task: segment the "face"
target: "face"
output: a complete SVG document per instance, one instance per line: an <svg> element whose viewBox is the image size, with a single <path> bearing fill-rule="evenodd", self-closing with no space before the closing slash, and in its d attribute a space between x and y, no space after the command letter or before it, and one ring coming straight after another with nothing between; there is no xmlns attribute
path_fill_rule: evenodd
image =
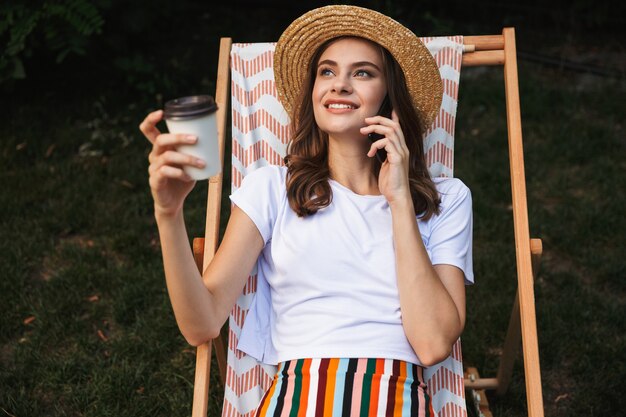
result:
<svg viewBox="0 0 626 417"><path fill-rule="evenodd" d="M386 82L383 70L383 58L380 50L374 43L358 38L342 38L331 43L321 55L317 67L312 95L312 99L315 119L319 127L331 136L344 135L362 136L359 129L365 125L364 118L376 115L386 94Z"/></svg>

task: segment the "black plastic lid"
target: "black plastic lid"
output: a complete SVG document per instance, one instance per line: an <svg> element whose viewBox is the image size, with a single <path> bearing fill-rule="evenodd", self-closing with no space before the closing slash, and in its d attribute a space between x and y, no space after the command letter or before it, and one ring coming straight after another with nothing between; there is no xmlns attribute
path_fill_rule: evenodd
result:
<svg viewBox="0 0 626 417"><path fill-rule="evenodd" d="M197 95L178 98L166 102L164 108L164 118L171 120L180 120L197 117L215 112L218 108L212 96L208 95Z"/></svg>

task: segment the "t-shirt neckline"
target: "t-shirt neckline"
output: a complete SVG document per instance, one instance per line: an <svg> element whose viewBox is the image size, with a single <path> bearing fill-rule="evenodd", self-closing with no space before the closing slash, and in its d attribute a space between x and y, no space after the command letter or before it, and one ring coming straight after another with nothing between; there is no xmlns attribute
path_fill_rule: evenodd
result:
<svg viewBox="0 0 626 417"><path fill-rule="evenodd" d="M360 198L374 199L375 200L385 199L385 196L381 194L379 195L364 195L358 194L353 191L335 180L329 178L329 183L339 189L350 195Z"/></svg>

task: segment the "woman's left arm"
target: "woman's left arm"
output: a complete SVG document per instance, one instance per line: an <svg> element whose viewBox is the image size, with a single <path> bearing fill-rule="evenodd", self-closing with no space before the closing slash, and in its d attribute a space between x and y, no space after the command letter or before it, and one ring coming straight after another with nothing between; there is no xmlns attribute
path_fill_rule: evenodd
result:
<svg viewBox="0 0 626 417"><path fill-rule="evenodd" d="M465 287L464 272L455 266L444 264L433 266L422 240L409 187L408 175L409 153L395 110L391 120L380 116L365 119L368 125L360 130L365 135L374 131L386 136L371 145L368 156L373 157L378 149L384 148L387 153L387 159L382 166L379 175L379 188L389 202L392 218L398 287L403 327L408 340L423 365L429 366L444 360L450 353L452 346L461 334L465 321Z"/></svg>
<svg viewBox="0 0 626 417"><path fill-rule="evenodd" d="M409 341L423 365L428 366L438 363L447 357L450 353L452 346L461 334L465 323L465 283L463 271L455 266L443 264L433 266L424 246L416 219L412 199L407 201L394 201L391 205L394 242L396 261L397 279L403 327Z"/></svg>

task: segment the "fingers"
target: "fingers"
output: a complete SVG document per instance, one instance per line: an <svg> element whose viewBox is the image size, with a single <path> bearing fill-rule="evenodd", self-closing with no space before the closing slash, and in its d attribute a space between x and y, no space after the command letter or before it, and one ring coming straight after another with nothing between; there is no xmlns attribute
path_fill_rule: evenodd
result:
<svg viewBox="0 0 626 417"><path fill-rule="evenodd" d="M183 167L188 166L202 168L206 165L204 161L192 156L177 151L178 145L190 145L197 142L197 137L193 135L181 134L162 133L156 128L156 124L162 119L163 113L160 109L147 115L140 125L139 128L146 138L151 142L153 146L148 158L150 163L148 171L150 176L150 186L154 189L158 189L165 186L168 179L175 179L187 182L194 180L185 173Z"/></svg>
<svg viewBox="0 0 626 417"><path fill-rule="evenodd" d="M165 187L168 180L173 179L189 183L194 181L190 176L186 174L182 168L164 165L157 170L151 172L149 180L150 187L155 190L159 190Z"/></svg>
<svg viewBox="0 0 626 417"><path fill-rule="evenodd" d="M409 154L409 150L401 127L399 121L399 117L396 111L392 110L391 116L391 120L396 124L396 130L398 133L398 137L399 135L401 145L407 155Z"/></svg>
<svg viewBox="0 0 626 417"><path fill-rule="evenodd" d="M384 138L390 139L393 144L398 150L400 152L406 153L408 155L409 151L401 128L397 114L394 109L392 112L391 119L380 116L375 116L364 119L368 126L361 128L361 133L365 135L375 132L386 137Z"/></svg>
<svg viewBox="0 0 626 417"><path fill-rule="evenodd" d="M372 144L367 154L368 157L374 157L378 149L384 149L387 153L387 157L389 160L389 162L395 162L396 158L395 156L402 157L404 153L393 144L393 142L386 138L384 138L372 143Z"/></svg>
<svg viewBox="0 0 626 417"><path fill-rule="evenodd" d="M393 128L379 125L373 125L360 129L363 134L377 133L383 136L382 138L372 142L368 156L373 156L376 149L384 149L389 153L396 153L402 156L409 153L404 149L402 141Z"/></svg>
<svg viewBox="0 0 626 417"><path fill-rule="evenodd" d="M203 168L206 164L203 160L174 150L168 150L159 155L153 155L151 152L150 160L151 158L151 163L149 167L149 172L152 176L164 166L171 167L180 168L184 166L190 166L199 168Z"/></svg>
<svg viewBox="0 0 626 417"><path fill-rule="evenodd" d="M197 137L193 135L181 134L159 134L154 143L155 146L160 148L167 149L181 145L188 145L193 144L197 142Z"/></svg>
<svg viewBox="0 0 626 417"><path fill-rule="evenodd" d="M396 115L396 120L392 120L381 116L367 117L364 121L369 125L361 128L361 133L366 135L373 132L381 134L389 137L394 133L399 138L404 139L402 131L398 120ZM395 112L391 114L393 118Z"/></svg>
<svg viewBox="0 0 626 417"><path fill-rule="evenodd" d="M399 123L399 119L398 115L395 110L392 110L391 117L391 118L394 122Z"/></svg>
<svg viewBox="0 0 626 417"><path fill-rule="evenodd" d="M194 157L173 151L167 151L158 157L149 167L149 183L151 188L155 191L163 190L167 188L169 180L175 180L187 183L192 183L196 181L184 171L184 166L192 166L200 168L205 166L204 162Z"/></svg>
<svg viewBox="0 0 626 417"><path fill-rule="evenodd" d="M164 153L170 150L174 150L180 145L188 145L193 144L197 142L197 137L192 135L180 134L159 134L153 143L153 147L152 151L149 156L149 161L152 163L155 158Z"/></svg>
<svg viewBox="0 0 626 417"><path fill-rule="evenodd" d="M149 113L139 126L140 130L144 135L151 143L155 142L157 137L160 133L156 126L156 125L162 118L163 114L163 110L159 110Z"/></svg>

